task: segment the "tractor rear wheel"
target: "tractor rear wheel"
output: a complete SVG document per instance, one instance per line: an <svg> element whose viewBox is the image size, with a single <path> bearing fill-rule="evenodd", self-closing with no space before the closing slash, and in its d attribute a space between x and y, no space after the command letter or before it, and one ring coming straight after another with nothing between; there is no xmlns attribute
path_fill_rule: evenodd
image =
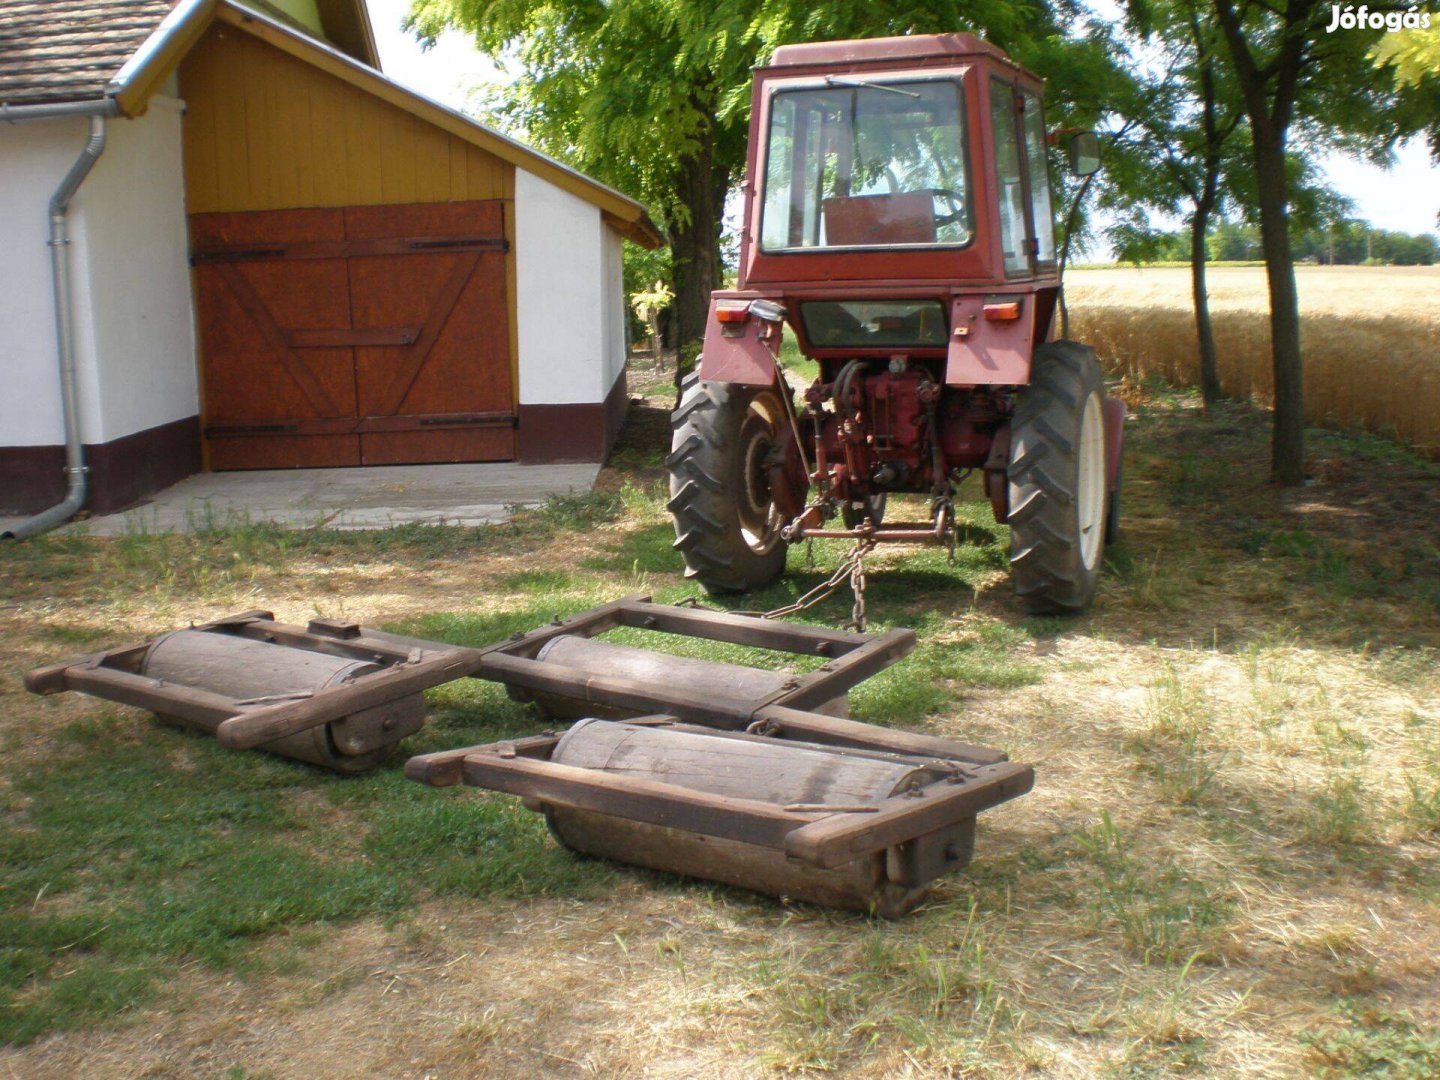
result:
<svg viewBox="0 0 1440 1080"><path fill-rule="evenodd" d="M683 554L687 577L696 578L709 593L743 592L767 586L784 571L787 545L779 533L785 523L772 498L769 476L770 453L777 443L785 418L784 405L775 389L720 382L702 382L694 372L682 381L680 405L672 415L672 451L666 462L670 475L670 509L677 538L673 546Z"/></svg>
<svg viewBox="0 0 1440 1080"><path fill-rule="evenodd" d="M1064 340L1045 343L1034 350L1031 383L1020 393L1011 425L1011 442L1007 473L1009 489L1010 560L1015 591L1023 607L1030 613L1080 613L1090 605L1095 595L1107 527L1107 485L1104 392L1097 358L1090 347Z"/></svg>

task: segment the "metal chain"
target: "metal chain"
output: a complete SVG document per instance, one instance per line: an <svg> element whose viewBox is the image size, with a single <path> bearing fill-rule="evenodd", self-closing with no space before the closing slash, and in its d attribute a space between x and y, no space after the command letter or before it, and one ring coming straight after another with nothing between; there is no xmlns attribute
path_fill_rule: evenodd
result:
<svg viewBox="0 0 1440 1080"><path fill-rule="evenodd" d="M850 626L858 633L864 633L866 629L866 615L865 594L866 580L863 560L866 553L875 546L873 541L864 541L856 547L853 557L853 565L850 582L854 600L852 608L852 620Z"/></svg>
<svg viewBox="0 0 1440 1080"><path fill-rule="evenodd" d="M828 579L815 587L793 602L768 611L736 611L735 614L766 619L780 618L807 610L825 601L843 585L848 582L854 596L851 623L846 626L864 634L866 625L864 556L876 547L874 540L861 539ZM687 606L699 606L697 598L688 598L680 603Z"/></svg>

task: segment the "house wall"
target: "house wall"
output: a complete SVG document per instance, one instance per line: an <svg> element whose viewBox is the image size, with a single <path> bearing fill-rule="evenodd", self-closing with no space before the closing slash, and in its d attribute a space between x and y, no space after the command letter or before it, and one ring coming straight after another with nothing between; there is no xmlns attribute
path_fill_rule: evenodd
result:
<svg viewBox="0 0 1440 1080"><path fill-rule="evenodd" d="M0 443L7 447L44 446L64 441L57 368L47 216L48 199L84 144L87 128L84 119L0 126L0 203L0 245L6 253L0 260L0 339L0 371L5 372L6 393L0 395Z"/></svg>
<svg viewBox="0 0 1440 1080"><path fill-rule="evenodd" d="M604 383L608 387L624 374L627 357L627 334L626 301L623 278L623 239L614 229L607 227L602 230L603 256L603 279L602 310L605 321L604 328L605 368Z"/></svg>
<svg viewBox="0 0 1440 1080"><path fill-rule="evenodd" d="M613 413L624 408L624 337L619 236L603 222L599 208L522 170L517 170L515 191L517 308L520 364L520 452L522 461L586 461L603 459L618 429Z"/></svg>
<svg viewBox="0 0 1440 1080"><path fill-rule="evenodd" d="M194 359L195 342L181 156L182 105L173 98L155 97L143 119L110 122L107 150L76 198L76 329L83 389L86 442L104 443L198 413L198 385Z"/></svg>
<svg viewBox="0 0 1440 1080"><path fill-rule="evenodd" d="M624 290L623 255L623 237L613 229L606 226L603 231L605 258L603 309L607 321L605 334L606 380L609 386L605 400L605 417L604 446L606 456L623 426L628 403L628 389L626 381L626 367L628 352L628 332L627 301Z"/></svg>
<svg viewBox="0 0 1440 1080"><path fill-rule="evenodd" d="M90 472L91 509L112 509L197 468L197 393L180 155L180 106L173 98L159 97L143 119L108 121L106 150L71 204L69 249L81 428ZM0 509L21 513L41 509L64 496L64 428L60 399L48 233L48 199L85 144L88 122L79 119L0 126L0 246L7 252L0 267L0 364L11 392L0 396Z"/></svg>

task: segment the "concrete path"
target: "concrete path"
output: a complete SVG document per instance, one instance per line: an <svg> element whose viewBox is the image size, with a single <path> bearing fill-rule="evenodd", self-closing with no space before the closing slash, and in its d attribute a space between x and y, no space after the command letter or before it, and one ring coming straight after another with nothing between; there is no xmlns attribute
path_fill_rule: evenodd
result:
<svg viewBox="0 0 1440 1080"><path fill-rule="evenodd" d="M134 532L180 532L235 523L269 521L293 528L381 529L405 523L476 525L507 520L509 507L538 504L551 496L590 491L600 468L596 464L524 466L511 463L488 463L208 473L189 477L131 510L65 525L65 531L109 537Z"/></svg>

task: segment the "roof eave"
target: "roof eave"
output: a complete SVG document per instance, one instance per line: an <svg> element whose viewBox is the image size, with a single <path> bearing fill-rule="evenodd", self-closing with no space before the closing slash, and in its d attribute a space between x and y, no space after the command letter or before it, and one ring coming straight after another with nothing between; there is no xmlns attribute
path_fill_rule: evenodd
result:
<svg viewBox="0 0 1440 1080"><path fill-rule="evenodd" d="M602 220L626 239L648 249L654 249L665 245L666 240L658 228L651 219L647 211L642 210L640 216L633 220L622 219L608 212L602 211Z"/></svg>
<svg viewBox="0 0 1440 1080"><path fill-rule="evenodd" d="M106 88L106 96L115 100L122 115L133 118L143 115L152 96L206 30L220 0L181 0L125 63Z"/></svg>

